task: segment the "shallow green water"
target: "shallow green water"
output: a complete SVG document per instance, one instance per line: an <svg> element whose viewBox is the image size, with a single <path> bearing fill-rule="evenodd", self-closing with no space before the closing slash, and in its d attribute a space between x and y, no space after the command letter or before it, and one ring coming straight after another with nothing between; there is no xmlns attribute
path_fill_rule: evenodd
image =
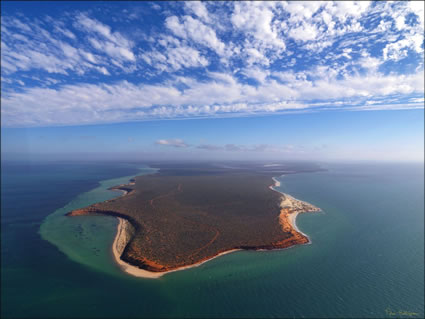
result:
<svg viewBox="0 0 425 319"><path fill-rule="evenodd" d="M110 187L128 183L133 176L123 177L100 181L100 185L94 189L79 195L65 206L57 210L46 218L40 228L40 233L43 239L47 240L54 245L71 259L100 271L116 275L122 273L113 261L112 263L111 247L116 233L117 223L117 218L106 216L78 216L72 218L65 216L67 212L119 196L119 191L108 190ZM141 168L137 175L143 175L152 173L157 170L149 168Z"/></svg>
<svg viewBox="0 0 425 319"><path fill-rule="evenodd" d="M11 202L2 207L2 245L2 293L2 316L85 317L303 317L367 318L424 317L424 204L423 165L392 164L368 165L328 165L326 172L287 175L281 178L281 190L322 208L323 212L314 214L300 214L297 219L297 226L311 238L312 244L277 251L257 252L237 252L215 259L196 268L168 274L156 280L136 278L122 273L115 265L110 254L110 248L116 229L116 221L112 218L83 216L66 219L61 215L69 210L120 195L116 192L104 191L110 186L127 182L132 175L103 184L91 191L87 183L110 172L77 179L73 188L58 186L49 189L63 199L72 195L74 199L64 208L57 210L42 223L44 205L34 203L51 203L51 197L35 192L31 195L19 191L31 182L31 172L19 180L19 171L2 178L2 184L7 184L8 191L1 198L25 198L20 208ZM39 168L33 179L49 176L50 183L69 179L86 168L82 165L68 170L68 174L53 174L47 168L42 175ZM76 192L79 188L87 190L75 197ZM33 236L39 233L49 241ZM32 212L22 209L31 204Z"/></svg>

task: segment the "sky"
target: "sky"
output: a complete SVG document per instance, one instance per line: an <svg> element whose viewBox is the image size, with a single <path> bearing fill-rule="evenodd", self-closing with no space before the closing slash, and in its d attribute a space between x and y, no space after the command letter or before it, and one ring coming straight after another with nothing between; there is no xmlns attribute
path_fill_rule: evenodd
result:
<svg viewBox="0 0 425 319"><path fill-rule="evenodd" d="M1 112L2 156L100 158L230 159L387 160L424 161L424 2L334 2L326 1L304 2L95 2L68 2L1 2Z"/></svg>

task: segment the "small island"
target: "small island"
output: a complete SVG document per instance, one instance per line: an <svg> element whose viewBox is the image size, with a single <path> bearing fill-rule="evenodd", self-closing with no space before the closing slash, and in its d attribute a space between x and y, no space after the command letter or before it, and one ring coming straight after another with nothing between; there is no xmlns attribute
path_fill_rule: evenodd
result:
<svg viewBox="0 0 425 319"><path fill-rule="evenodd" d="M155 174L134 177L128 184L116 186L110 189L124 192L120 197L69 212L66 216L97 215L115 216L119 219L118 228L112 249L114 257L123 270L132 275L150 278L156 278L166 273L196 266L220 255L239 250L266 250L287 248L299 244L309 243L308 237L297 229L295 222L296 215L303 212L318 212L319 208L273 189L280 184L273 176L320 170L317 168L292 166L276 164L270 165L260 165L248 164L235 167L227 165L200 165L156 164L159 169Z"/></svg>

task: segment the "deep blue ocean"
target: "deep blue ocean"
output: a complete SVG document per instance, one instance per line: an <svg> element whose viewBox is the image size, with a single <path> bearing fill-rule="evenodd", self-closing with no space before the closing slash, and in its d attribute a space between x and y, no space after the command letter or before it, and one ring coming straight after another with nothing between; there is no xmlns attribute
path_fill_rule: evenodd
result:
<svg viewBox="0 0 425 319"><path fill-rule="evenodd" d="M297 226L310 237L313 243L284 250L260 252L237 252L215 259L196 268L168 274L156 280L135 278L120 271L112 259L110 248L115 235L117 220L111 217L90 217L66 218L62 215L72 209L121 195L106 188L126 181L133 176L152 172L149 168L139 163L93 162L2 162L1 182L1 317L8 317L271 317L290 318L294 317L317 318L424 318L424 165L393 163L321 164L328 171L288 175L278 178L281 182L280 190L322 208L320 213L298 215Z"/></svg>

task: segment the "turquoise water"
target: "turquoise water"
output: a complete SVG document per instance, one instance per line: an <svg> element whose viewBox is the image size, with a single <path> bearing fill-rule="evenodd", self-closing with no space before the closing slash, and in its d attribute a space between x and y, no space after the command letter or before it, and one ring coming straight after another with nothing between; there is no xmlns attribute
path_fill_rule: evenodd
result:
<svg viewBox="0 0 425 319"><path fill-rule="evenodd" d="M325 165L329 171L289 175L278 178L281 182L280 190L322 208L323 212L298 215L297 226L311 238L313 244L294 247L286 250L262 252L237 252L215 259L196 268L168 274L156 280L136 278L122 273L112 261L109 249L116 231L116 222L113 218L97 217L75 217L66 219L61 215L68 210L120 195L105 189L114 183L121 184L140 172L135 164L116 164L96 169L83 164L69 168L67 173L58 174L59 168L44 167L22 172L19 167L2 173L2 316L37 317L233 317L378 317L424 317L424 179L423 164L379 164ZM41 178L49 181L45 190L50 192L48 196L39 190L28 193ZM96 185L95 181L108 181ZM83 172L92 172L89 177Z"/></svg>
<svg viewBox="0 0 425 319"><path fill-rule="evenodd" d="M117 225L117 219L113 217L83 216L79 216L71 218L64 215L70 211L90 205L98 202L102 202L118 196L117 191L107 190L114 186L128 183L133 176L122 177L101 181L99 186L89 191L79 195L69 203L63 207L57 210L46 218L40 228L41 237L54 245L71 259L75 261L93 268L97 270L111 274L121 273L115 263L111 262L111 248L116 233ZM156 169L145 167L139 169L138 175L142 175L154 173Z"/></svg>

